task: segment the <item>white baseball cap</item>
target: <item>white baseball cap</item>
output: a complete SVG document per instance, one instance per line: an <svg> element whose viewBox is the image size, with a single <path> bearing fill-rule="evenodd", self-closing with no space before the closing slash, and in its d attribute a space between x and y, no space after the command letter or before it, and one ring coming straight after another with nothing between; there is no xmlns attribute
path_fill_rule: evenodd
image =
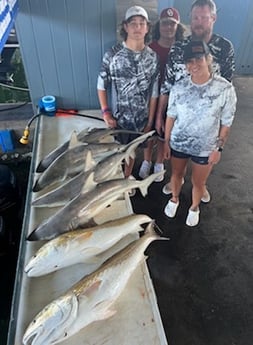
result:
<svg viewBox="0 0 253 345"><path fill-rule="evenodd" d="M135 16L140 16L144 17L147 21L149 21L148 16L148 15L145 9L139 6L134 6L130 7L126 12L125 17L126 22L130 17Z"/></svg>

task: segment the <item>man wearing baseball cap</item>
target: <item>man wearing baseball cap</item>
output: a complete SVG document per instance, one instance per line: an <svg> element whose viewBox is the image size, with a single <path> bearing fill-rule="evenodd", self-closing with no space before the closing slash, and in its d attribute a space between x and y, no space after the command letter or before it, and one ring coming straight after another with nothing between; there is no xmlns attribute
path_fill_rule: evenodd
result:
<svg viewBox="0 0 253 345"><path fill-rule="evenodd" d="M146 44L150 30L150 25L148 15L145 9L139 6L132 6L126 11L120 33L124 41L119 43L104 54L102 64L97 83L98 96L104 120L107 126L111 128L119 128L129 130L136 132L148 132L152 129L158 96L159 68L159 64L157 54L150 48ZM136 138L137 134L125 134L118 135L116 139L122 144L126 144ZM129 165L125 161L124 170L125 178L131 175L134 163L134 159L130 158ZM111 99L108 98L110 89Z"/></svg>

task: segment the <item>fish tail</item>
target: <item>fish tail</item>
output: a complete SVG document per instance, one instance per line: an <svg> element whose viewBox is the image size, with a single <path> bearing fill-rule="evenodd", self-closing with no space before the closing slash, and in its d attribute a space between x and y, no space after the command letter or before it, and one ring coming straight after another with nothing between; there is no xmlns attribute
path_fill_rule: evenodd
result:
<svg viewBox="0 0 253 345"><path fill-rule="evenodd" d="M132 141L128 144L126 146L126 153L127 155L125 159L127 164L129 164L129 157L131 157L133 159L135 159L136 155L136 153L135 151L137 147L151 136L153 135L155 131L153 130L138 137Z"/></svg>
<svg viewBox="0 0 253 345"><path fill-rule="evenodd" d="M144 135L139 136L135 139L130 142L131 143L126 144L125 149L128 150L130 148L134 148L134 149L136 148L149 137L153 135L155 132L155 130L152 130L152 131L142 134Z"/></svg>
<svg viewBox="0 0 253 345"><path fill-rule="evenodd" d="M153 174L152 174L143 180L140 185L139 188L141 192L144 197L146 196L148 192L148 188L151 183L154 182L155 179L159 176L163 175L165 171L164 169L163 171Z"/></svg>
<svg viewBox="0 0 253 345"><path fill-rule="evenodd" d="M158 236L158 235L155 230L155 220L151 220L146 227L144 231L145 234L150 234L148 235L154 236L152 235Z"/></svg>
<svg viewBox="0 0 253 345"><path fill-rule="evenodd" d="M155 241L155 239L164 240L169 240L169 238L164 237L162 231L155 222L155 220L153 220L149 222L144 231L144 234L148 236L149 237L153 238Z"/></svg>
<svg viewBox="0 0 253 345"><path fill-rule="evenodd" d="M134 160L136 156L135 149L137 147L131 147L131 146L127 149L126 153L125 158L126 163L129 165L129 159L132 158Z"/></svg>

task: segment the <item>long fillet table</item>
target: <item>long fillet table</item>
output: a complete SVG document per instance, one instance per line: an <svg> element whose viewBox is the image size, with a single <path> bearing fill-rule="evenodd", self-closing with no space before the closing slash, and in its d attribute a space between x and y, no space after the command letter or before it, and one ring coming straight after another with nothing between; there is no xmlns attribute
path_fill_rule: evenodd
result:
<svg viewBox="0 0 253 345"><path fill-rule="evenodd" d="M79 131L87 127L91 128L104 127L104 123L98 119L86 118L75 116L57 117L41 116L36 124L33 148L33 157L31 165L25 210L18 261L7 345L21 345L24 332L35 315L49 303L58 297L67 290L85 274L85 267L81 264L76 265L42 277L30 278L24 272L24 267L30 258L42 244L41 242L26 242L27 235L42 221L55 212L55 208L36 208L31 205L32 200L39 195L32 192L32 187L37 177L35 170L40 160L53 149L69 139L73 130ZM66 345L98 344L109 345L166 345L167 343L159 312L152 282L150 278L146 263L144 262L138 266L123 292L115 303L114 308L118 311L115 315L108 319L92 323L73 336L60 344ZM133 213L130 200L126 193L119 199L112 203L111 207L107 208L95 218L97 224ZM136 238L129 235L118 244L118 249L122 248Z"/></svg>

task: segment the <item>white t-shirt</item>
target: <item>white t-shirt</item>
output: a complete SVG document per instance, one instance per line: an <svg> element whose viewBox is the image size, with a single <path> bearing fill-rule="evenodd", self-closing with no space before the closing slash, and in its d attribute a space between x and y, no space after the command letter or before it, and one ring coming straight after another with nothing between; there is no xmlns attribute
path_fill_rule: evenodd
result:
<svg viewBox="0 0 253 345"><path fill-rule="evenodd" d="M224 78L215 74L207 83L201 85L193 83L189 75L179 81L172 87L169 98L169 102L167 112L167 116L174 118L175 120L171 133L170 145L174 150L195 156L202 157L207 157L216 148L216 141L219 134L220 126L223 125L229 127L231 126L235 115L237 97L233 85Z"/></svg>

